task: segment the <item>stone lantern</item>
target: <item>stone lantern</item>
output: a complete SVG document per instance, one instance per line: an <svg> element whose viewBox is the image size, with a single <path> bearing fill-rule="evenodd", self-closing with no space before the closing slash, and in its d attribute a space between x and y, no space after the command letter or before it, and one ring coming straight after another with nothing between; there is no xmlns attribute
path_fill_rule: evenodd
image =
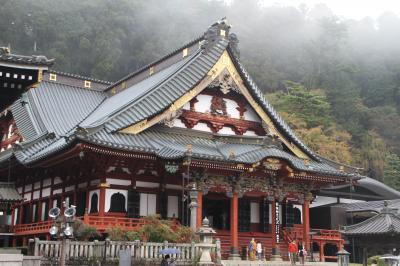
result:
<svg viewBox="0 0 400 266"><path fill-rule="evenodd" d="M213 235L216 234L216 231L212 229L209 225L209 220L205 217L202 222L202 227L199 228L196 233L200 237L200 241L199 248L200 246L202 251L201 256L198 265L209 266L214 265L211 258L210 251L213 246L212 241L213 243Z"/></svg>
<svg viewBox="0 0 400 266"><path fill-rule="evenodd" d="M341 250L337 252L338 260L338 266L349 266L349 257L350 253L346 251L346 250L342 248Z"/></svg>

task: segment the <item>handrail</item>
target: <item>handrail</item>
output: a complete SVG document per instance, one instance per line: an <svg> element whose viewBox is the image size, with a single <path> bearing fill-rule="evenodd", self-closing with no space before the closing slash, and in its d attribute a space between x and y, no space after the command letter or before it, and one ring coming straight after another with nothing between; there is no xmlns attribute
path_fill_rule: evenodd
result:
<svg viewBox="0 0 400 266"><path fill-rule="evenodd" d="M119 227L126 230L137 230L146 223L146 220L142 218L130 218L122 217L104 216L90 215L86 214L82 217L76 217L81 220L86 224L94 227L101 232L114 227ZM46 220L48 221L34 222L36 223L20 224L14 225L10 227L10 231L18 235L22 235L43 233L47 233L53 224L53 220ZM176 220L172 220L172 227L175 231L180 223Z"/></svg>

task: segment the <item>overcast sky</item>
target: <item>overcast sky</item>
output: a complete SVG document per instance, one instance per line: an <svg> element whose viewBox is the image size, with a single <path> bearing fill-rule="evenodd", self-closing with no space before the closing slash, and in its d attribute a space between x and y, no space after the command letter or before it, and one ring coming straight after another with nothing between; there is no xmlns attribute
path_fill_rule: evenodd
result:
<svg viewBox="0 0 400 266"><path fill-rule="evenodd" d="M374 18L376 18L380 15L386 11L390 11L400 15L400 0L260 0L266 5L293 6L298 7L302 2L309 8L319 3L323 3L327 5L336 15L354 19L361 19L367 16Z"/></svg>

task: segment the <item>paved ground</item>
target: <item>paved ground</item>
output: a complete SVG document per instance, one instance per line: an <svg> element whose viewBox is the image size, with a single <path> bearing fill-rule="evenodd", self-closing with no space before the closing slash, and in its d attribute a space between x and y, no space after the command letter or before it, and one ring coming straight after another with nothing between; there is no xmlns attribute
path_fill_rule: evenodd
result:
<svg viewBox="0 0 400 266"><path fill-rule="evenodd" d="M223 260L222 263L223 266L290 266L290 262L288 261L241 261L237 261ZM335 262L307 262L306 261L305 266L336 266L339 265ZM296 266L301 266L301 264L297 263Z"/></svg>

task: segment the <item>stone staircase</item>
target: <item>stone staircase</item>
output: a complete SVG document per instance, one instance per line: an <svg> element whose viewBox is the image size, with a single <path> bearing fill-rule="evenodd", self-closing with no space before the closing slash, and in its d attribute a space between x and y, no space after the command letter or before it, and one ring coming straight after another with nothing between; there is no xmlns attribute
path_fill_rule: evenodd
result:
<svg viewBox="0 0 400 266"><path fill-rule="evenodd" d="M260 241L266 253L268 259L272 252L272 238L270 233L252 232L239 232L238 241L239 239L239 252L242 258L242 259L246 259L246 248L251 240L253 237L257 242ZM229 256L231 244L231 239L230 232L226 231L218 230L215 238L219 238L221 242L221 255L223 259L227 259ZM282 251L286 253L286 259L287 257L287 243L286 246L282 242L280 249L284 249Z"/></svg>

